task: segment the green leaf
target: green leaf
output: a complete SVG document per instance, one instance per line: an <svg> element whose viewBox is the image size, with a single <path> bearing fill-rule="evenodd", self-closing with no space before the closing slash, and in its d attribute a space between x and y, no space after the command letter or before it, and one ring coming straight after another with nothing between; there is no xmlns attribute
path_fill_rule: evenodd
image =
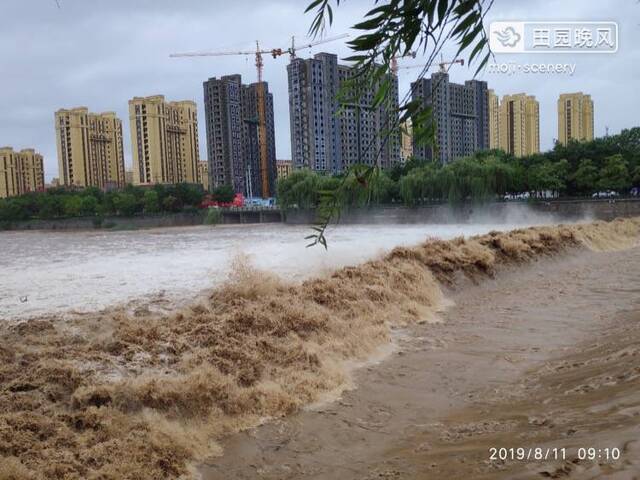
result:
<svg viewBox="0 0 640 480"><path fill-rule="evenodd" d="M448 0L439 0L438 5L438 14L439 22L441 23L444 19L447 12L449 8L449 4Z"/></svg>
<svg viewBox="0 0 640 480"><path fill-rule="evenodd" d="M478 16L477 12L472 12L460 23L455 27L451 34L452 37L456 37L471 26L476 20Z"/></svg>
<svg viewBox="0 0 640 480"><path fill-rule="evenodd" d="M476 45L472 51L469 56L469 63L471 63L477 54L485 47L487 43L487 39L483 37Z"/></svg>
<svg viewBox="0 0 640 480"><path fill-rule="evenodd" d="M385 16L382 15L377 17L360 23L353 26L352 28L360 30L370 30L377 27L381 25L381 23L385 20Z"/></svg>
<svg viewBox="0 0 640 480"><path fill-rule="evenodd" d="M327 0L315 0L306 8L304 13L307 13L312 10L320 4Z"/></svg>

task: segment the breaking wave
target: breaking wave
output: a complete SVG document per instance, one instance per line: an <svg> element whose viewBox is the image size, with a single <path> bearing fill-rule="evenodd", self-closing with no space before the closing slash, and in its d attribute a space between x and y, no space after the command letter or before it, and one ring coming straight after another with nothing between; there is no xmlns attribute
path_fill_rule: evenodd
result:
<svg viewBox="0 0 640 480"><path fill-rule="evenodd" d="M571 249L611 250L635 246L640 230L640 218L579 225L530 228L447 241L433 240L412 248L397 248L384 257L300 283L289 283L269 273L254 270L241 257L234 263L228 282L189 307L169 315L142 309L132 313L121 308L71 319L45 318L0 325L0 479L151 479L195 476L194 464L221 451L215 440L273 417L287 415L348 383L347 363L365 359L390 340L390 326L433 319L444 303L443 287L454 288L460 278L478 279L494 275L501 265L521 263Z"/></svg>

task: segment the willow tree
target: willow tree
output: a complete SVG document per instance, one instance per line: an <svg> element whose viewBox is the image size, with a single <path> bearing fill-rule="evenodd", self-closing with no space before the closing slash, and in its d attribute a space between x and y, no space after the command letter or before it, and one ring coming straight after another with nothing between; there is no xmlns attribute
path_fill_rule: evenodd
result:
<svg viewBox="0 0 640 480"><path fill-rule="evenodd" d="M476 62L477 72L487 64L490 54L484 23L485 16L494 0L369 0L373 5L361 22L352 27L361 33L347 44L353 53L344 60L353 62L356 74L342 87L339 98L343 103L348 103L370 91L374 91L371 107L391 106L391 100L393 65L397 58L419 55L426 61L417 79L424 77L432 66L445 46L452 44L456 46L456 57L466 56L469 64ZM377 148L374 157L379 157L391 137L398 134L401 124L411 118L413 123L413 135L417 142L432 143L435 128L431 109L426 107L419 101L414 101L408 93L400 101L398 115L390 115L381 133L382 141L372 141L360 155ZM339 215L341 207L341 190L351 184L350 178L354 178L365 189L370 187L371 181L377 174L379 167L359 162L351 167L340 188L332 192L325 192L322 198L322 208L313 234L308 237L311 246L320 244L327 248L325 230L330 221ZM310 32L313 36L319 36L332 24L339 6L347 0L313 0L305 11L314 14Z"/></svg>

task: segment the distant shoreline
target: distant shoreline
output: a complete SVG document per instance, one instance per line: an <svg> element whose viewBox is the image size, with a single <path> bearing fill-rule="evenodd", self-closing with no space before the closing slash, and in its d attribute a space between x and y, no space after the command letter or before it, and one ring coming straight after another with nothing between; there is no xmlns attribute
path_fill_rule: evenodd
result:
<svg viewBox="0 0 640 480"><path fill-rule="evenodd" d="M640 216L640 198L611 199L542 200L533 202L495 202L480 204L468 203L459 205L441 204L412 207L391 205L344 209L339 224L373 224L377 223L398 224L439 224L496 221L521 218L533 215L544 217L553 222L588 220L610 220L620 217ZM78 217L45 220L35 219L0 224L0 232L7 231L120 231L204 225L206 210L194 212L138 216ZM250 225L268 223L282 223L294 225L312 225L316 219L315 211L299 209L282 212L275 210L223 210L221 224Z"/></svg>

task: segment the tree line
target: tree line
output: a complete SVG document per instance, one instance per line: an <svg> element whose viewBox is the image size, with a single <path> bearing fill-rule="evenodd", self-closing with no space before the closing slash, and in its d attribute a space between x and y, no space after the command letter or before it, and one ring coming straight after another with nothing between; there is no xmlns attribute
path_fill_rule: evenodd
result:
<svg viewBox="0 0 640 480"><path fill-rule="evenodd" d="M145 214L175 213L185 211L195 211L201 205L206 193L201 185L184 183L173 185L155 185L151 187L145 187L129 185L120 190L106 192L94 187L82 189L58 187L49 189L44 192L35 192L12 198L0 199L0 222L8 222L35 219L50 219L76 217L88 217L123 216L128 217ZM233 201L234 191L227 185L214 190L213 197L222 202Z"/></svg>
<svg viewBox="0 0 640 480"><path fill-rule="evenodd" d="M600 138L587 142L571 142L565 146L558 144L548 152L517 158L500 150L483 151L454 161L445 165L413 158L404 165L385 171L378 170L368 181L365 189L357 177L346 177L347 185L340 188L340 202L344 205L359 206L370 203L399 203L411 206L427 203L499 200L508 194L516 195L527 193L532 197L542 196L544 192L553 192L554 196L585 197L600 191L615 191L625 196L632 187L640 187L640 128L633 128L612 136ZM342 176L326 176L307 170L299 170L278 182L278 202L284 208L314 208L319 205L324 194L337 190L342 182Z"/></svg>

